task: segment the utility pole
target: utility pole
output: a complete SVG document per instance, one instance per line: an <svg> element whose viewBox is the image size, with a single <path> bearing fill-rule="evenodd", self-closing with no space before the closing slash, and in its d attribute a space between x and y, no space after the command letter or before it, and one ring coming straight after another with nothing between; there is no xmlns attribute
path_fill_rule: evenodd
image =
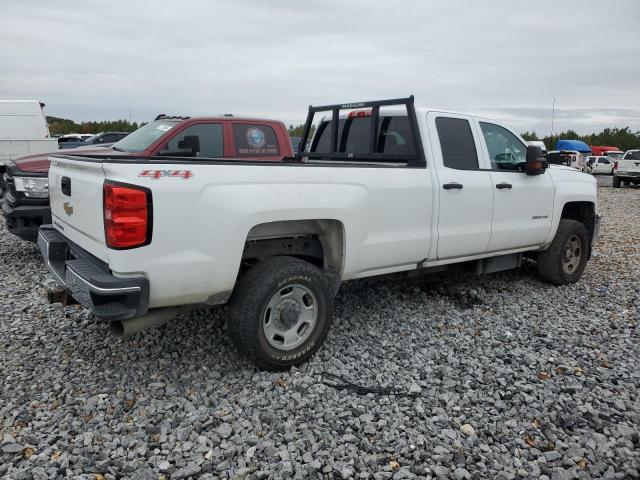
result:
<svg viewBox="0 0 640 480"><path fill-rule="evenodd" d="M131 123L131 107L129 107L129 123Z"/></svg>
<svg viewBox="0 0 640 480"><path fill-rule="evenodd" d="M553 101L552 110L551 129L551 138L553 139L554 128L555 110L555 105L556 99L554 96Z"/></svg>

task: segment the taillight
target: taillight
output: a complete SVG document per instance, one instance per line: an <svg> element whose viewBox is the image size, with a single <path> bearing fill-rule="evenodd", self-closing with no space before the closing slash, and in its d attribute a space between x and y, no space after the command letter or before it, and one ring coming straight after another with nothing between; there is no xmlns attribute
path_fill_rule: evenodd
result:
<svg viewBox="0 0 640 480"><path fill-rule="evenodd" d="M616 161L615 160L613 169L616 170L618 169L618 161Z"/></svg>
<svg viewBox="0 0 640 480"><path fill-rule="evenodd" d="M107 247L114 249L125 249L143 246L150 243L152 230L152 200L151 191L147 188L113 182L105 182L103 188L103 209L105 236Z"/></svg>

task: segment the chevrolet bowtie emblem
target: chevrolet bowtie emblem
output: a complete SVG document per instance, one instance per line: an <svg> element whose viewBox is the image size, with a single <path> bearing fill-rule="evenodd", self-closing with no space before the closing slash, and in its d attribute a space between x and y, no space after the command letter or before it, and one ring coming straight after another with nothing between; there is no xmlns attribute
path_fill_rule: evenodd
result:
<svg viewBox="0 0 640 480"><path fill-rule="evenodd" d="M64 202L63 207L64 210L66 214L70 216L71 215L73 214L74 210L73 206L70 205L69 202Z"/></svg>

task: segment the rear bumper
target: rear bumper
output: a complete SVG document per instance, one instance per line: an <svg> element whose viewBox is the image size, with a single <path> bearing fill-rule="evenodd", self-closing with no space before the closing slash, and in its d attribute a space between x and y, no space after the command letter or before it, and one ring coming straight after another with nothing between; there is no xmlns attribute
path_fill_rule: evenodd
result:
<svg viewBox="0 0 640 480"><path fill-rule="evenodd" d="M49 205L27 205L12 207L6 199L2 204L2 211L5 217L6 225L9 232L27 241L33 242L37 241L39 226L51 223L51 213Z"/></svg>
<svg viewBox="0 0 640 480"><path fill-rule="evenodd" d="M37 242L43 256L45 264L60 285L70 292L73 298L86 307L92 310L96 316L104 320L123 320L144 314L148 311L149 287L148 279L142 276L134 277L120 278L113 276L106 265L98 259L70 242L50 225L43 225L39 231Z"/></svg>
<svg viewBox="0 0 640 480"><path fill-rule="evenodd" d="M640 178L640 172L630 171L620 171L618 170L614 172L614 176L626 178Z"/></svg>

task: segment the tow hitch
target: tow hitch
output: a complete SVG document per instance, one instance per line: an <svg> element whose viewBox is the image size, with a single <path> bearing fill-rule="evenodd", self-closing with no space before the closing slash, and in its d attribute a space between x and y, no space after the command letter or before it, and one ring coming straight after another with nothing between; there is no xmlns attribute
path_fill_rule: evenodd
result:
<svg viewBox="0 0 640 480"><path fill-rule="evenodd" d="M47 290L47 299L49 304L60 303L64 306L73 305L78 303L71 295L66 289L60 288L51 288Z"/></svg>

